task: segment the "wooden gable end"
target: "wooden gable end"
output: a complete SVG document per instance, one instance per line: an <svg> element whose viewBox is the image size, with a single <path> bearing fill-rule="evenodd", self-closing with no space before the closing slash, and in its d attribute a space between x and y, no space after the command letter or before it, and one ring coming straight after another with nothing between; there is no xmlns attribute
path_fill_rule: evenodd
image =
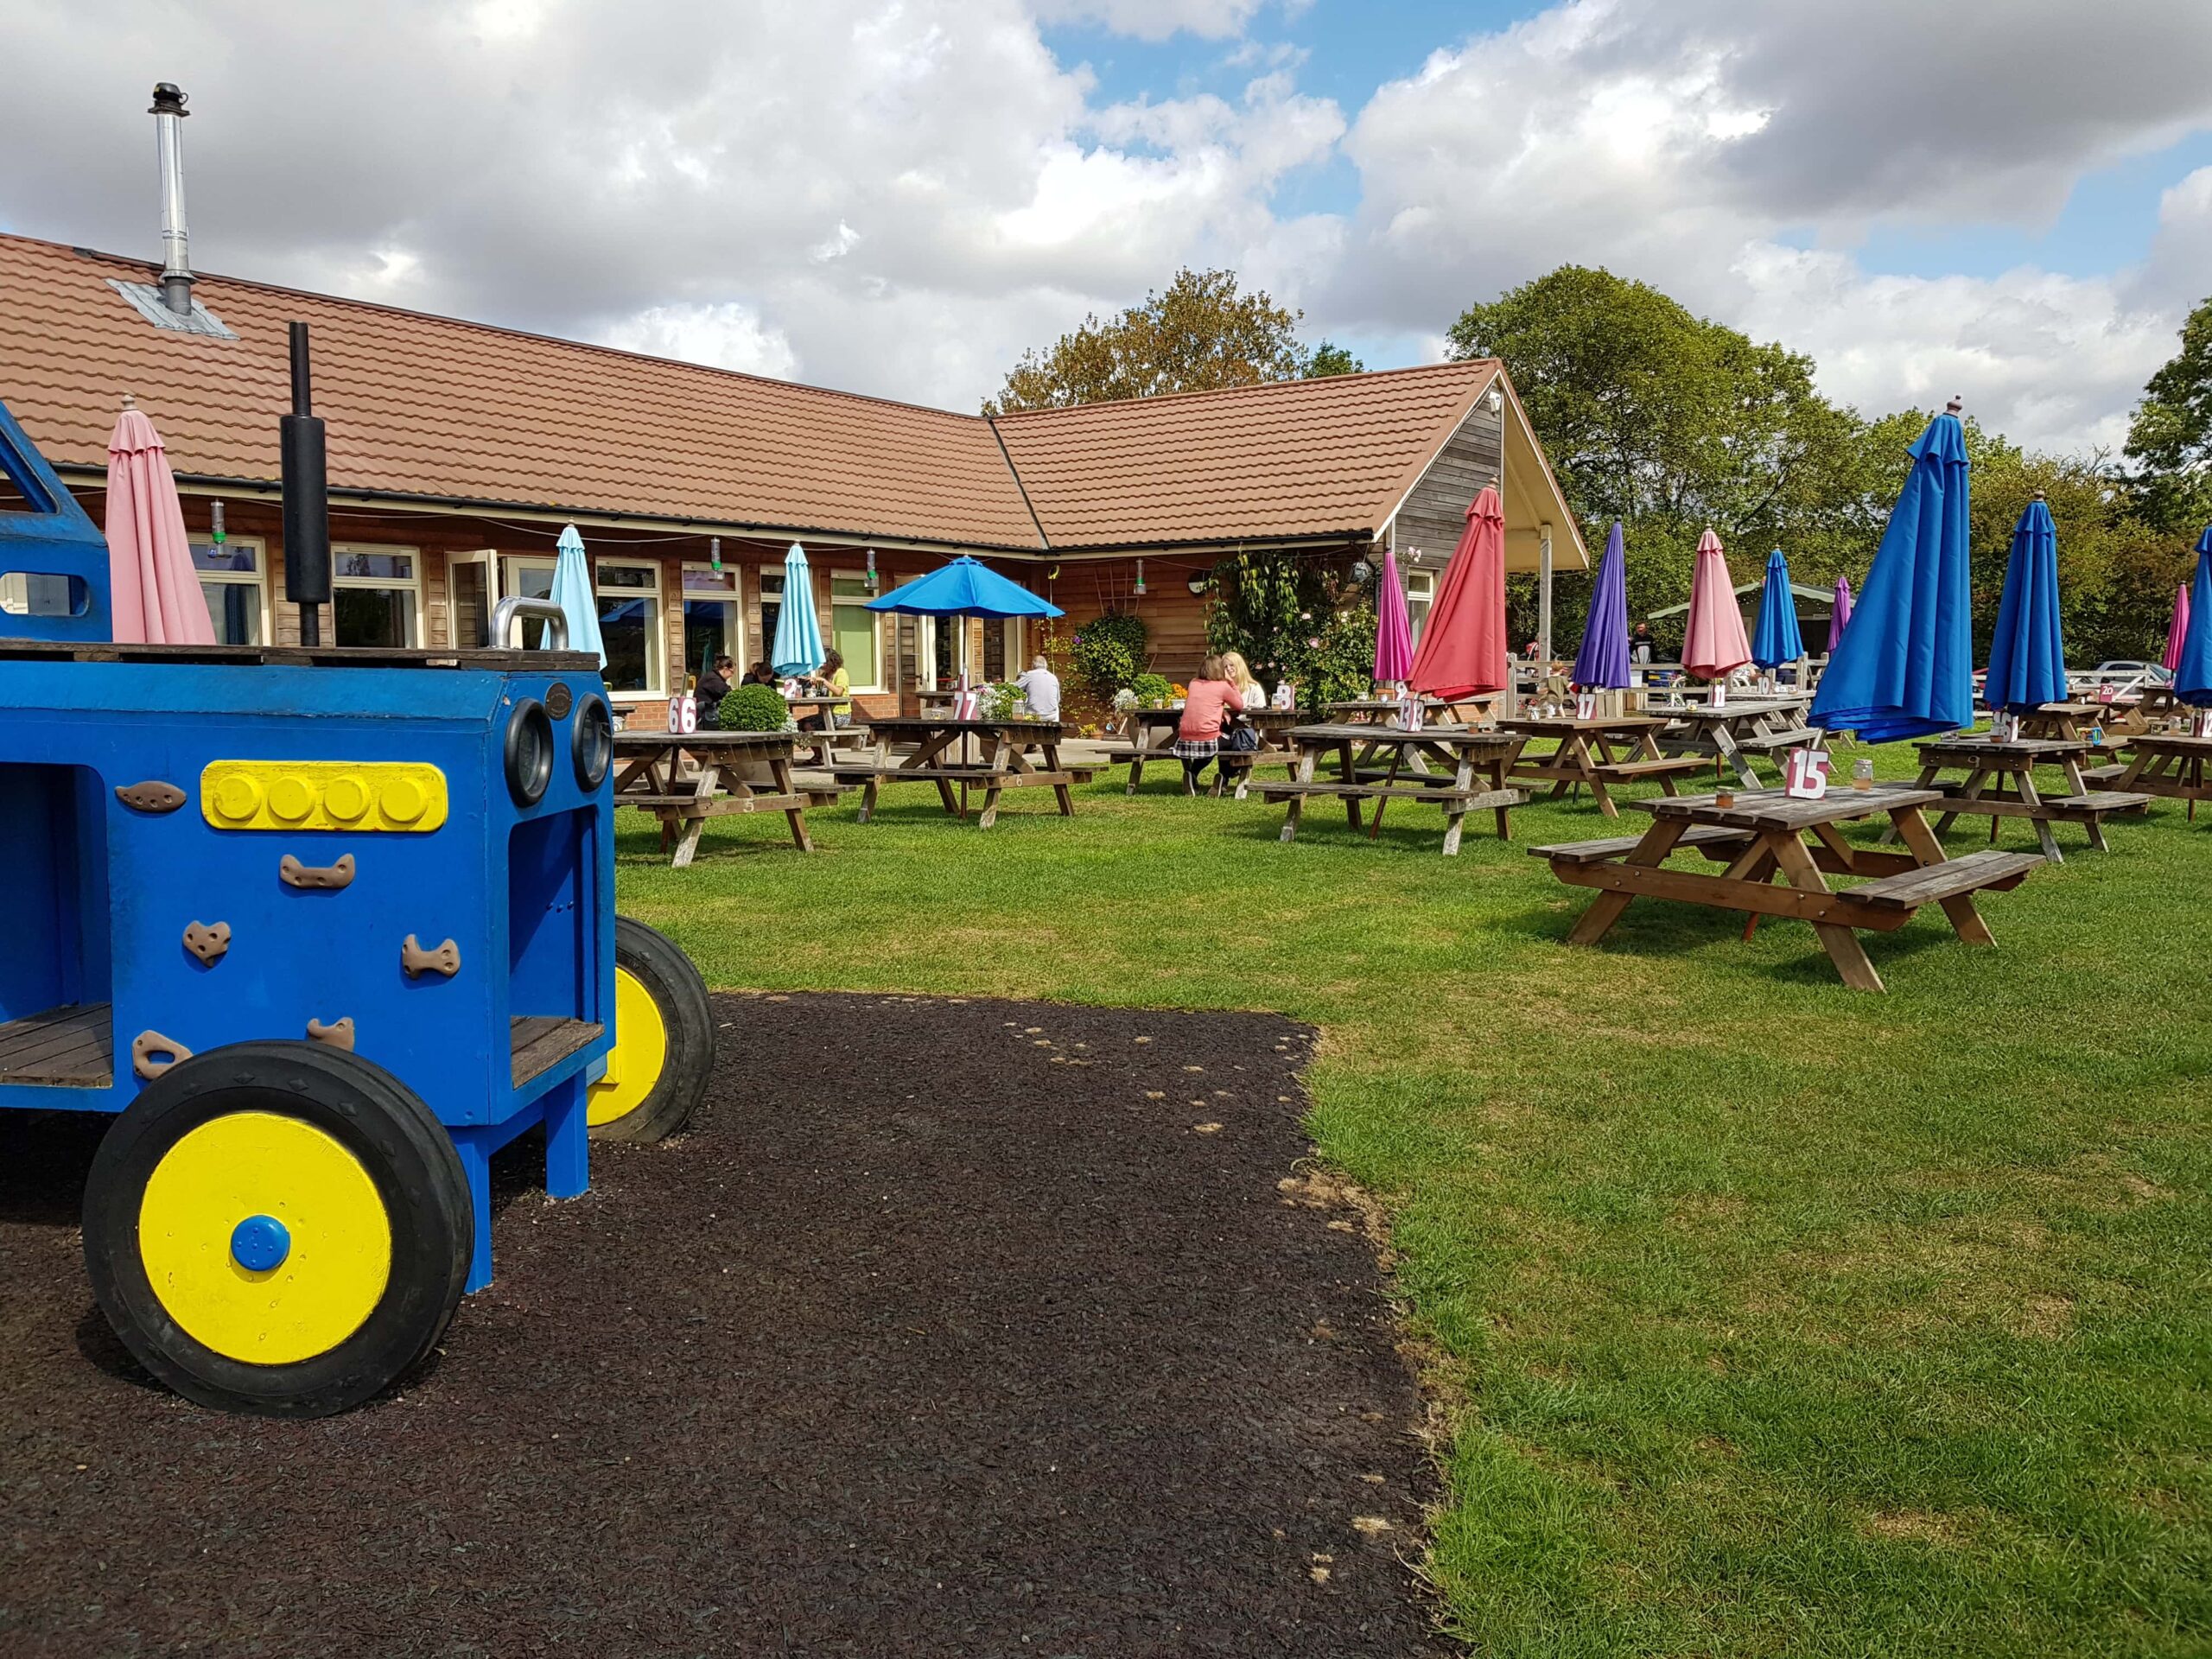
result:
<svg viewBox="0 0 2212 1659"><path fill-rule="evenodd" d="M1409 492L1393 520L1391 543L1402 566L1419 569L1440 569L1448 562L1464 531L1466 509L1484 486L1497 482L1503 491L1503 413L1491 411L1485 399L1478 401Z"/></svg>

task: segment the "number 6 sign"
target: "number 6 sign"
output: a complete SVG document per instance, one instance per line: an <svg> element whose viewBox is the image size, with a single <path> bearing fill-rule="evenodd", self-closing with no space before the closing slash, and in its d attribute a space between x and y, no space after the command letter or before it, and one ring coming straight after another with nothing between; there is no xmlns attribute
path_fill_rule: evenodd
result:
<svg viewBox="0 0 2212 1659"><path fill-rule="evenodd" d="M669 730L678 734L693 734L698 730L698 706L696 697L685 694L671 698L669 711Z"/></svg>

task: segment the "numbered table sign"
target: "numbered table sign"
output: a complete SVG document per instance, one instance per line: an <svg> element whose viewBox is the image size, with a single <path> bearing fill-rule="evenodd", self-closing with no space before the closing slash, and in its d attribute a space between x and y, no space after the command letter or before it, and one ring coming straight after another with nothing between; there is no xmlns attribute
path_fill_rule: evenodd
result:
<svg viewBox="0 0 2212 1659"><path fill-rule="evenodd" d="M1595 693L1585 690L1577 695L1575 705L1575 717L1580 721L1590 721L1598 717L1598 699Z"/></svg>
<svg viewBox="0 0 2212 1659"><path fill-rule="evenodd" d="M669 731L677 734L693 734L698 730L698 702L694 696L687 694L671 698L669 712Z"/></svg>
<svg viewBox="0 0 2212 1659"><path fill-rule="evenodd" d="M1785 793L1791 798L1804 799L1820 799L1827 793L1831 759L1829 753L1824 749L1801 747L1787 752L1784 768Z"/></svg>

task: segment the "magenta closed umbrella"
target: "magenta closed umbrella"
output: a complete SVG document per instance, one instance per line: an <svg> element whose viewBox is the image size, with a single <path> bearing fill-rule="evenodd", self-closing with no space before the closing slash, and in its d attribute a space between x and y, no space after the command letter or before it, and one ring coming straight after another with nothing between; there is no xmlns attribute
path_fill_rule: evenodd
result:
<svg viewBox="0 0 2212 1659"><path fill-rule="evenodd" d="M126 400L111 437L105 528L110 552L112 634L118 644L214 645L213 626L194 568L175 485L162 441L149 419Z"/></svg>
<svg viewBox="0 0 2212 1659"><path fill-rule="evenodd" d="M1839 575L1836 581L1830 622L1827 633L1827 650L1831 654L1835 651L1847 625L1850 620L1853 606L1852 590L1847 578Z"/></svg>
<svg viewBox="0 0 2212 1659"><path fill-rule="evenodd" d="M2178 669L2183 648L2192 621L2189 585L2185 582L2177 587L2167 641L2161 664L2170 674Z"/></svg>
<svg viewBox="0 0 2212 1659"><path fill-rule="evenodd" d="M1382 585L1378 599L1378 627L1372 677L1379 683L1393 684L1403 682L1410 673L1413 655L1408 609L1404 589L1400 578L1394 550L1386 550Z"/></svg>

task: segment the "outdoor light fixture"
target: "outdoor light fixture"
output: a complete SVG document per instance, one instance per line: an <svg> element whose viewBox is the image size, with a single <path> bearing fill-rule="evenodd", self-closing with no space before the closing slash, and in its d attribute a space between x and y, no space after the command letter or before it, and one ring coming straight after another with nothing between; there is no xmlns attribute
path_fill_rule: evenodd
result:
<svg viewBox="0 0 2212 1659"><path fill-rule="evenodd" d="M1367 561L1362 559L1354 561L1348 571L1350 578L1355 585L1363 586L1371 580L1374 574L1373 568Z"/></svg>
<svg viewBox="0 0 2212 1659"><path fill-rule="evenodd" d="M1494 381L1485 399L1489 409L1493 415L1500 414L1504 401L1502 388Z"/></svg>
<svg viewBox="0 0 2212 1659"><path fill-rule="evenodd" d="M226 540L226 534L224 504L219 499L211 503L212 541L216 546L221 546Z"/></svg>
<svg viewBox="0 0 2212 1659"><path fill-rule="evenodd" d="M1187 581L1188 590L1194 596L1203 595L1211 585L1207 573L1201 570L1193 572Z"/></svg>

